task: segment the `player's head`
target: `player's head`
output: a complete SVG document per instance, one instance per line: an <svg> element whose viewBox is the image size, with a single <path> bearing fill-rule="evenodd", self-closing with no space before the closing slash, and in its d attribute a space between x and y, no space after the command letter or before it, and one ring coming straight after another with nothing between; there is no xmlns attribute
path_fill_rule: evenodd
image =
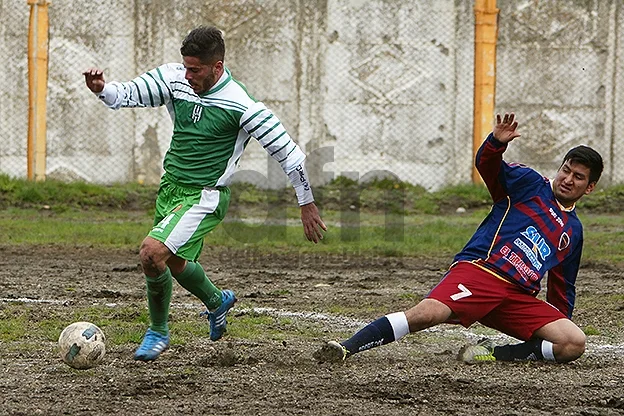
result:
<svg viewBox="0 0 624 416"><path fill-rule="evenodd" d="M571 206L583 196L592 192L602 173L603 169L603 160L599 153L587 146L581 145L572 149L566 154L553 182L553 191L558 201L563 205L567 207Z"/></svg>
<svg viewBox="0 0 624 416"><path fill-rule="evenodd" d="M211 26L200 26L190 31L183 41L180 50L186 70L186 78L195 93L200 94L207 92L218 80L223 73L224 68L225 44L221 31L215 27Z"/></svg>

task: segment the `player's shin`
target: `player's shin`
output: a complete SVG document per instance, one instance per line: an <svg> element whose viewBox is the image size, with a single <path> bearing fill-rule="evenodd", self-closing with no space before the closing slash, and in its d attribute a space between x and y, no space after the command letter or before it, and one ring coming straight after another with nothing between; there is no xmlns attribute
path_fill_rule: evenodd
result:
<svg viewBox="0 0 624 416"><path fill-rule="evenodd" d="M209 311L215 311L221 304L221 291L209 280L200 264L195 262L187 261L185 269L177 276L174 276L179 284L202 301Z"/></svg>
<svg viewBox="0 0 624 416"><path fill-rule="evenodd" d="M401 312L391 314L387 315L367 325L350 338L341 343L347 350L349 355L360 352L398 340L409 333L409 325L405 313Z"/></svg>
<svg viewBox="0 0 624 416"><path fill-rule="evenodd" d="M154 278L146 275L147 294L148 306L151 322L150 328L155 331L165 336L168 332L168 322L169 310L172 293L172 276L168 267L164 273Z"/></svg>
<svg viewBox="0 0 624 416"><path fill-rule="evenodd" d="M540 339L534 339L521 343L508 345L498 346L494 348L493 354L497 361L533 361L538 360L551 361L555 361L555 357L553 351L553 344L548 341Z"/></svg>

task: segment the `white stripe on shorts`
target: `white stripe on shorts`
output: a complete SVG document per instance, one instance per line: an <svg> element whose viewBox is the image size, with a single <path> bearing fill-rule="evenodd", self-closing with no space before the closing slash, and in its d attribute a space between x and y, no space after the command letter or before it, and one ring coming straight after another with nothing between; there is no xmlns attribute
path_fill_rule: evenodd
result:
<svg viewBox="0 0 624 416"><path fill-rule="evenodd" d="M174 254L187 242L195 232L199 225L206 215L212 214L218 206L220 197L220 192L215 189L209 190L205 188L202 192L200 202L191 207L181 218L164 243Z"/></svg>

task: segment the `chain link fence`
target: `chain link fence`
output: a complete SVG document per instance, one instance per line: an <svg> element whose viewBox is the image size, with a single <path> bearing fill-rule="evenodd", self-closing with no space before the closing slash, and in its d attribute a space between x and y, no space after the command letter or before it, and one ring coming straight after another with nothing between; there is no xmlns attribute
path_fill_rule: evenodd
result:
<svg viewBox="0 0 624 416"><path fill-rule="evenodd" d="M475 6L472 0L428 0L404 2L385 0L266 1L132 0L91 1L87 8L77 0L55 1L49 4L49 77L47 95L46 177L106 184L131 181L158 183L162 161L170 141L172 125L165 108L112 111L104 107L85 87L81 72L94 65L105 70L106 79L126 81L165 62L180 62L179 44L188 31L199 24L214 24L224 31L226 42L226 64L255 97L272 108L308 156L308 171L318 185L341 175L360 180L387 175L433 190L446 185L470 182L472 170ZM624 181L622 128L613 121L624 111L624 77L621 66L624 7L616 0L587 2L546 0L521 2L498 0L499 24L496 75L496 112L515 111L521 124L522 138L511 146L506 158L526 163L551 176L567 149L582 142L598 149L606 159L605 183ZM1 0L0 5L0 56L6 67L0 76L0 172L16 177L27 177L28 91L27 51L30 7L25 0ZM285 175L257 144L251 142L234 179L271 187L287 186Z"/></svg>
<svg viewBox="0 0 624 416"><path fill-rule="evenodd" d="M26 151L28 119L28 96L27 53L29 14L29 8L25 1L20 3L0 1L0 58L3 62L3 69L0 74L0 173L6 173L18 177L26 177L27 171L27 155Z"/></svg>
<svg viewBox="0 0 624 416"><path fill-rule="evenodd" d="M621 34L624 27L624 4L619 1L601 1L579 2L554 0L519 2L509 0L499 0L498 5L500 9L498 46L496 106L500 111L513 110L520 115L522 138L510 146L507 157L522 161L552 177L566 151L579 144L591 145L603 155L605 168L602 184L621 183L624 179L622 152L624 144L624 129L613 122L619 113L624 115L622 58L623 48Z"/></svg>

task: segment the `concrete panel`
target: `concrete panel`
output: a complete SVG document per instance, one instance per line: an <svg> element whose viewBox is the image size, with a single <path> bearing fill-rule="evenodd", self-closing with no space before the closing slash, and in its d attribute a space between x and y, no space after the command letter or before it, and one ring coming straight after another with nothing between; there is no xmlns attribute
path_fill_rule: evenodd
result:
<svg viewBox="0 0 624 416"><path fill-rule="evenodd" d="M474 161L472 149L473 145L473 131L474 71L474 2L471 0L455 1L455 20L456 24L455 28L454 69L455 76L452 95L455 100L452 114L447 116L451 125L452 148L453 154L449 163L450 167L448 176L445 184L449 185L461 183L467 183L471 181L472 168Z"/></svg>
<svg viewBox="0 0 624 416"><path fill-rule="evenodd" d="M611 58L610 63L613 68L613 82L610 89L607 89L607 96L612 97L613 103L611 110L611 123L606 124L605 135L610 136L612 147L612 151L608 160L609 169L608 173L611 177L613 183L624 183L624 130L620 121L624 112L624 5L620 2L614 2L611 7L612 19L611 29L609 33L610 41Z"/></svg>
<svg viewBox="0 0 624 416"><path fill-rule="evenodd" d="M326 96L324 102L324 117L330 137L335 137L335 170L340 171L355 171L388 169L403 179L430 188L440 186L439 179L447 176L445 165L453 155L453 119L455 107L455 11L453 2L434 2L402 3L379 1L367 2L337 1L330 4L328 19L328 30L332 39L326 51Z"/></svg>
<svg viewBox="0 0 624 416"><path fill-rule="evenodd" d="M2 144L0 148L0 172L19 177L26 177L28 109L28 63L27 59L29 8L26 2L14 0L5 0L0 3L0 54L3 64L3 69L0 73L0 113L0 136Z"/></svg>
<svg viewBox="0 0 624 416"><path fill-rule="evenodd" d="M498 4L501 10L497 70L497 107L501 112L514 111L518 114L523 134L508 151L507 158L540 168L544 174L552 175L560 165L562 157L570 148L579 144L588 144L600 152L608 163L610 156L612 138L605 130L605 124L609 122L605 109L612 106L612 98L607 99L607 90L612 88L613 71L609 64L609 26L613 30L609 1L565 1L515 2L504 0ZM605 183L611 175L606 171Z"/></svg>
<svg viewBox="0 0 624 416"><path fill-rule="evenodd" d="M135 48L127 46L134 44L134 16L132 3L124 0L105 1L97 8L97 3L86 8L81 1L69 1L54 3L50 6L50 27L48 113L48 152L47 173L51 178L73 179L77 178L91 182L108 183L134 180L129 170L132 166L132 134L133 116L131 112L116 113L105 108L86 88L81 72L92 65L104 69L106 80L125 79L134 73Z"/></svg>

